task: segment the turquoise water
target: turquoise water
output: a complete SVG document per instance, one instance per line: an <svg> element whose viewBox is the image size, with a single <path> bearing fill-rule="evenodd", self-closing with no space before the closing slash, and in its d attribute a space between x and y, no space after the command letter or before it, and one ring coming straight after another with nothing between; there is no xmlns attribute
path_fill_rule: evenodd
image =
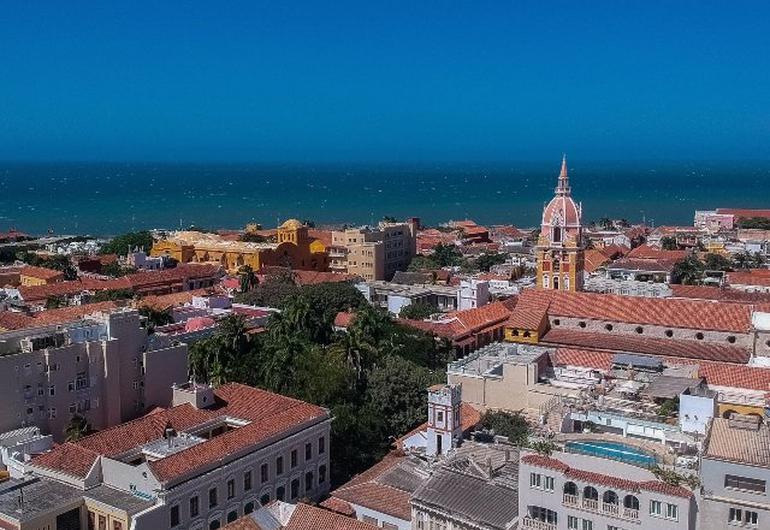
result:
<svg viewBox="0 0 770 530"><path fill-rule="evenodd" d="M141 228L170 228L193 225L208 228L239 228L252 221L275 227L277 221L291 217L323 223L372 223L386 215L398 217L419 216L428 224L469 217L485 224L508 223L532 227L539 223L544 202L552 196L560 163L559 153L552 161L485 164L336 165L286 164L234 165L79 163L53 164L0 163L0 232L10 227L38 234L51 228L57 233L86 233L108 235ZM639 221L644 217L655 224L692 224L694 209L724 206L770 208L770 162L591 162L570 158L570 174L574 197L583 204L585 218L591 220L606 216Z"/></svg>
<svg viewBox="0 0 770 530"><path fill-rule="evenodd" d="M655 457L641 450L629 445L616 442L594 441L574 441L565 443L566 449L570 452L602 457L645 467L653 467L656 463Z"/></svg>

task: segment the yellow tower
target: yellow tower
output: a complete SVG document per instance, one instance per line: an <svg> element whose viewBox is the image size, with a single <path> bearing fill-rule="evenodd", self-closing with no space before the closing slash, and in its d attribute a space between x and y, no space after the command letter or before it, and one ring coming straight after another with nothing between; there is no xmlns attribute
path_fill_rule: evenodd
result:
<svg viewBox="0 0 770 530"><path fill-rule="evenodd" d="M582 205L576 203L572 197L569 183L566 156L564 156L554 197L544 209L539 237L536 249L537 263L537 288L567 291L577 291L582 290L584 270L584 251L581 218L582 218Z"/></svg>

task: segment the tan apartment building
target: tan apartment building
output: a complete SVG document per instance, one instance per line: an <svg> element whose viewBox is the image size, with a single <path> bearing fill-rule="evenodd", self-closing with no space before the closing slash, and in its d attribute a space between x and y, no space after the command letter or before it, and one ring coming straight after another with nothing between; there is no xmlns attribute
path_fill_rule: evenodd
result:
<svg viewBox="0 0 770 530"><path fill-rule="evenodd" d="M149 408L168 405L172 399L171 384L186 382L188 373L187 346L171 340L148 342L147 328L143 328L138 311L125 309L107 313L96 313L76 322L0 333L0 399L4 405L0 410L0 433L23 427L36 426L59 442L64 438L64 430L74 414L83 415L94 429L102 429L136 417Z"/></svg>
<svg viewBox="0 0 770 530"><path fill-rule="evenodd" d="M411 218L402 223L381 222L375 229L367 227L354 228L332 232L332 245L329 250L330 270L356 275L368 281L375 280L390 280L396 271L405 270L416 253L416 235L420 219Z"/></svg>

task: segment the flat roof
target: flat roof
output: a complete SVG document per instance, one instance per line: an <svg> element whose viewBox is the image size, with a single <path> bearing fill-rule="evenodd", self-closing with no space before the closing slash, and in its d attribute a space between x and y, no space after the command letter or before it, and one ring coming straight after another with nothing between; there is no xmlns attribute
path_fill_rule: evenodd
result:
<svg viewBox="0 0 770 530"><path fill-rule="evenodd" d="M71 486L55 481L35 478L30 480L12 479L0 485L0 514L4 515L20 522L30 521L46 513L60 509L80 499L83 495L83 491Z"/></svg>

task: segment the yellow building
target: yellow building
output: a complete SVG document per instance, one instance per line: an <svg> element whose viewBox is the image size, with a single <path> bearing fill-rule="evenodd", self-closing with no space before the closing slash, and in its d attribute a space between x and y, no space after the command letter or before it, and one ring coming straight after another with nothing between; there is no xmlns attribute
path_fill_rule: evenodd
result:
<svg viewBox="0 0 770 530"><path fill-rule="evenodd" d="M64 279L64 275L62 271L42 267L26 266L21 269L19 273L19 278L21 286L29 286L46 285L63 281Z"/></svg>
<svg viewBox="0 0 770 530"><path fill-rule="evenodd" d="M272 266L283 266L301 270L328 271L328 252L323 242L308 235L308 228L296 219L290 219L277 228L276 242L259 243L227 240L216 234L188 231L177 232L165 239L155 241L151 251L151 256L168 256L182 263L217 263L223 266L228 272L235 273L244 265L248 265L255 271Z"/></svg>
<svg viewBox="0 0 770 530"><path fill-rule="evenodd" d="M536 284L538 288L568 291L577 291L582 290L584 271L584 251L581 219L582 215L582 207L576 203L572 197L568 177L566 157L564 157L554 197L545 208L543 213L541 231L536 249L537 267Z"/></svg>

